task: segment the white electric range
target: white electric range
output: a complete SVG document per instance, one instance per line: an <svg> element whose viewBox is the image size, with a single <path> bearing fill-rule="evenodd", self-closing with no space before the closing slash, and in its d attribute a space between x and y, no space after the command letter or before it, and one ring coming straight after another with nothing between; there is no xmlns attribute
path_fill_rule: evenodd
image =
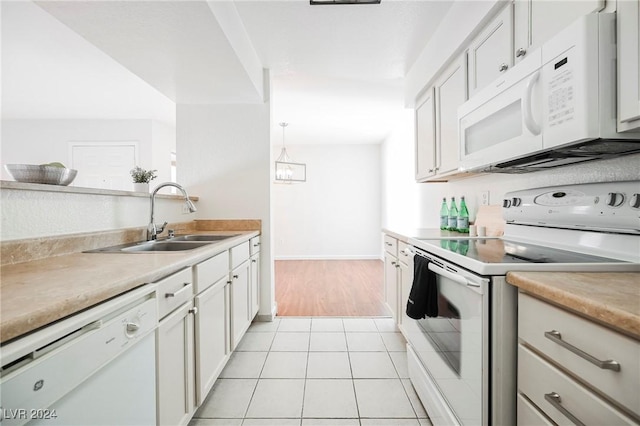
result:
<svg viewBox="0 0 640 426"><path fill-rule="evenodd" d="M640 181L597 183L538 188L508 193L503 201L503 217L506 221L504 236L497 238L471 238L463 236L434 239L409 238L415 255L425 260L437 283L439 312L437 316L407 321L403 328L408 339L408 359L410 378L434 425L516 424L516 289L506 283L505 274L510 271L577 271L581 272L640 271Z"/></svg>

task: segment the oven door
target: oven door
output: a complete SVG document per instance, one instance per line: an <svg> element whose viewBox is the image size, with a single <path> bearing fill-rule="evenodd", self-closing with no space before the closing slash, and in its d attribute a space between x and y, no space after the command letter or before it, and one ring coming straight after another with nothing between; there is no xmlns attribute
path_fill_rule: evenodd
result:
<svg viewBox="0 0 640 426"><path fill-rule="evenodd" d="M416 390L430 413L439 413L431 419L434 424L454 424L471 425L488 424L489 347L488 340L489 308L489 279L476 275L421 252L416 252L429 260L429 269L436 274L438 291L438 317L429 317L419 320L412 320L406 317L407 323L404 328L410 345L410 357L416 358L420 368L410 368L410 376ZM420 384L426 382L427 391L421 391ZM427 374L419 374L420 370Z"/></svg>

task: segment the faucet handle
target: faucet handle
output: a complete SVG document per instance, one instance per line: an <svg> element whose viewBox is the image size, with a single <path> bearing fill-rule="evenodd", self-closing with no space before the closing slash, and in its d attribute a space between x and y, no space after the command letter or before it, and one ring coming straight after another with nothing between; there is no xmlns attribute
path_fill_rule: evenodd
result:
<svg viewBox="0 0 640 426"><path fill-rule="evenodd" d="M168 223L168 222L165 221L162 225L158 226L157 227L157 234L159 234L163 232L165 228Z"/></svg>

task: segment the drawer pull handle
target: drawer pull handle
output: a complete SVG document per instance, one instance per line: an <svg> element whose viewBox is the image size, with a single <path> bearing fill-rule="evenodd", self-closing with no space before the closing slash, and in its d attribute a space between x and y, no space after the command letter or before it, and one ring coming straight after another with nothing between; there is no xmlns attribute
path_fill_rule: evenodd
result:
<svg viewBox="0 0 640 426"><path fill-rule="evenodd" d="M386 242L384 243L388 246L392 246L392 244L388 242Z"/></svg>
<svg viewBox="0 0 640 426"><path fill-rule="evenodd" d="M592 356L578 348L562 340L561 333L555 330L544 332L545 337L567 349L577 355L597 366L602 369L608 369L614 371L620 371L620 365L617 361L611 360L607 360L603 361L596 358Z"/></svg>
<svg viewBox="0 0 640 426"><path fill-rule="evenodd" d="M584 426L584 423L580 421L577 417L574 416L571 412L561 405L561 399L560 395L554 392L552 392L544 395L546 401L547 401L555 408L559 411L573 423L578 426Z"/></svg>

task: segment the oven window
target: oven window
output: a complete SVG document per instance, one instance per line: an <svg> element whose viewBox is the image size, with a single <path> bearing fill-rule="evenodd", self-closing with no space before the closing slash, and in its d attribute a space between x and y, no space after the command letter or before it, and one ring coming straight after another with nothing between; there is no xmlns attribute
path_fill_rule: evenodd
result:
<svg viewBox="0 0 640 426"><path fill-rule="evenodd" d="M438 297L438 310L439 316L434 318L427 318L418 321L419 325L428 338L435 344L436 353L451 367L458 377L460 377L461 352L461 335L460 312L453 302L440 293Z"/></svg>

